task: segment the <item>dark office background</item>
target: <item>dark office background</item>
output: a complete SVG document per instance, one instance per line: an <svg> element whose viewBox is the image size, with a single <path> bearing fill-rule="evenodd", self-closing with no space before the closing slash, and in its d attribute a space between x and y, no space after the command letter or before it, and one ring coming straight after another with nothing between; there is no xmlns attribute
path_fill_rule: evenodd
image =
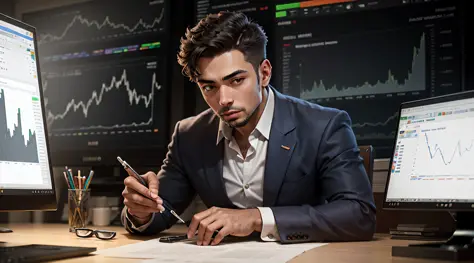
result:
<svg viewBox="0 0 474 263"><path fill-rule="evenodd" d="M104 59L84 58L54 58L54 51L64 49L64 53L73 53L75 47L94 49L106 48L100 43L112 43L112 47L130 45L131 36L119 37L116 43L109 39L91 40L72 45L45 45L39 49L42 70L47 73L43 80L50 80L48 89L61 91L61 84L53 85L57 71L72 64L84 74L91 74L89 79L100 78L99 83L107 83L111 76L100 76L102 71L86 70L90 66L116 63L120 67L122 58L131 61L138 56L145 67L127 62L128 72L143 72L148 70L163 78L162 96L154 98L164 106L151 111L161 119L146 129L151 131L128 136L112 133L105 135L60 136L64 129L72 127L77 119L64 120L61 126L52 126L51 146L56 178L60 176L65 165L85 171L93 169L98 173L92 185L98 201L102 205L119 205L125 174L116 161L115 156L120 155L141 172L159 169L166 152L166 146L177 121L196 114L207 108L197 87L181 74L181 69L176 60L180 40L187 27L194 25L199 18L209 10L222 10L227 3L249 2L237 7L252 10L247 14L264 26L269 37L268 56L274 66L272 83L279 91L296 96L307 96L314 102L347 110L353 119L355 131L361 145L375 145L376 158L373 188L375 193L382 193L384 189L395 125L397 107L402 101L445 94L473 88L471 43L463 32L470 32L464 10L469 10L466 0L451 1L452 5L457 7L455 14L448 24L436 24L432 30L419 26L408 25L409 18L429 16L431 11L420 3L425 1L406 0L360 1L354 3L376 2L381 5L394 5L402 2L419 6L403 9L374 9L367 16L354 12L341 21L337 15L313 18L299 12L295 16L298 26L277 29L276 23L281 22L283 13L276 14L276 5L298 2L281 0L225 1L221 0L201 1L179 0L156 0L166 5L165 19L167 24L164 29L153 34L137 34L140 44L160 41L160 47L147 53L137 52L104 57ZM41 32L44 28L56 23L60 31L69 23L68 16L63 20L54 20L55 14L72 13L81 10L88 14L92 14L99 20L108 14L99 13L106 9L119 17L142 15L153 17L156 10L144 7L142 11L113 8L118 3L135 8L148 1L78 0L1 0L0 12L32 24ZM437 76L440 83L430 85L428 75L422 77L426 85L416 83L402 92L390 91L379 94L358 94L357 90L344 93L339 86L360 85L366 81L385 80L390 66L391 73L401 79L408 78L407 69L415 59L413 51L416 47L420 55L435 55L446 62L441 65L455 77L447 78ZM381 34L370 36L370 42L356 38L345 40L341 38L339 46L324 53L309 49L295 50L282 48L290 41L284 42L282 36L294 34L299 31L311 32L314 39L336 37L340 34L384 28L403 28L395 34ZM420 41L430 41L428 37L438 37L436 29L445 27L454 29L451 54L440 55L438 51L421 49ZM322 87L314 84L324 79L327 92L323 98L315 98L308 89ZM58 199L64 202L65 188L63 180L57 180ZM57 213L46 213L46 220L55 221L64 219L59 215L62 211L61 206ZM322 8L322 12L347 12L333 5L331 10ZM118 108L118 113L109 112L109 116L127 118ZM163 74L153 67L155 61L167 71ZM129 73L130 80L149 86L143 79L134 79ZM67 92L76 94L79 90L68 87ZM50 97L50 101L61 104L61 99ZM297 39L296 44L307 44L305 39ZM0 221L5 221L7 216L0 214ZM120 79L120 70L112 73ZM370 56L372 65L368 64L365 58ZM99 198L105 197L116 198L111 201ZM86 126L97 125L100 120L96 124L81 123ZM428 73L428 65L421 70ZM159 127L159 133L152 132ZM88 61L81 64L75 61ZM67 84L73 86L73 80ZM428 63L429 58L421 63ZM369 74L372 79L366 79ZM20 220L35 220L28 218Z"/></svg>

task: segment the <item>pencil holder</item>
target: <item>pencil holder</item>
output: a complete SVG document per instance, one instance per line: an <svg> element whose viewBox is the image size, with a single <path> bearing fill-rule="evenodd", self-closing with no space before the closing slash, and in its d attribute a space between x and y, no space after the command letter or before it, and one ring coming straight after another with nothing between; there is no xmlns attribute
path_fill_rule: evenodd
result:
<svg viewBox="0 0 474 263"><path fill-rule="evenodd" d="M75 232L75 228L85 228L88 223L88 217L90 209L89 205L90 201L90 189L85 190L81 189L82 190L76 189L68 189L68 214L69 232Z"/></svg>

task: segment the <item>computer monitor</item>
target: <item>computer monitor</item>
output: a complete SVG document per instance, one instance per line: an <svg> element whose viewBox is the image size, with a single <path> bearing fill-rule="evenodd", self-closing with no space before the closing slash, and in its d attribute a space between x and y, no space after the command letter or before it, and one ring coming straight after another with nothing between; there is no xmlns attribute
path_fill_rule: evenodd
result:
<svg viewBox="0 0 474 263"><path fill-rule="evenodd" d="M95 171L101 168L107 169L113 166L120 166L115 157L121 156L135 166L160 165L164 157L169 140L170 90L171 62L175 62L175 56L168 51L170 34L169 26L171 0L113 0L95 0L26 13L22 14L22 20L36 28L38 33L38 47L41 54L40 61L42 72L42 81L46 105L46 113L53 166L69 166L93 167ZM96 173L100 178L104 173Z"/></svg>
<svg viewBox="0 0 474 263"><path fill-rule="evenodd" d="M288 0L283 3L275 3L275 39L268 44L276 46L276 60L273 64L276 87L286 94L326 106L338 108L348 112L352 120L352 126L359 145L373 145L376 159L389 159L394 138L399 106L401 102L449 94L465 90L464 83L464 49L465 44L464 21L464 10L470 10L463 6L469 1L455 0L429 0L425 1L403 0L385 0L381 1L365 0L295 1Z"/></svg>
<svg viewBox="0 0 474 263"><path fill-rule="evenodd" d="M0 211L35 210L56 210L56 197L49 151L49 146L47 134L46 119L38 58L35 28L1 14L0 15Z"/></svg>
<svg viewBox="0 0 474 263"><path fill-rule="evenodd" d="M383 209L430 211L445 211L453 213L456 219L456 230L450 240L437 247L445 252L448 250L469 249L473 260L474 258L474 170L472 166L474 158L474 90L459 93L408 102L401 104L396 132L396 138L393 148L383 205ZM420 249L424 248L433 249L433 247L413 246L407 249L415 249L413 254L406 250L401 251L407 255L418 255L425 257L444 257L432 251L425 254Z"/></svg>

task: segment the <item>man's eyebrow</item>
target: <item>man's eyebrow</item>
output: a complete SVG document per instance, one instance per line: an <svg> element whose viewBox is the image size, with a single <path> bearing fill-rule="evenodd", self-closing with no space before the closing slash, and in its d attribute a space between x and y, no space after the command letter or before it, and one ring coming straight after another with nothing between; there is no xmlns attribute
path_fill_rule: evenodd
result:
<svg viewBox="0 0 474 263"><path fill-rule="evenodd" d="M215 83L213 80L199 79L198 78L197 82L205 84L211 84Z"/></svg>
<svg viewBox="0 0 474 263"><path fill-rule="evenodd" d="M223 81L227 80L237 75L242 73L246 73L248 71L244 70L237 70L232 73L222 78Z"/></svg>
<svg viewBox="0 0 474 263"><path fill-rule="evenodd" d="M244 70L237 70L222 78L223 81L230 79L235 76L242 73L246 73L248 71ZM214 84L215 82L216 81L204 79L198 79L197 82L205 84Z"/></svg>

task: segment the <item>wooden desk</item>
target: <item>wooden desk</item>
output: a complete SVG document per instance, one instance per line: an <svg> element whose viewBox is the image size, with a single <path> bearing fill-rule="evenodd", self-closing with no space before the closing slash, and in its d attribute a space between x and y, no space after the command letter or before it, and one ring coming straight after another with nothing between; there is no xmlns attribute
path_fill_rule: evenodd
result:
<svg viewBox="0 0 474 263"><path fill-rule="evenodd" d="M376 235L373 241L367 242L353 242L331 243L325 246L308 251L294 258L290 263L302 263L327 262L336 263L341 262L364 263L403 262L409 263L444 262L447 261L437 261L417 259L391 257L391 245L406 245L410 243L415 243L420 241L391 240L388 235ZM7 226L13 230L13 233L0 233L0 240L19 244L32 243L54 245L88 246L97 247L98 250L102 249L111 248L134 243L158 237L159 236L145 237L130 235L123 227L103 227L99 228L117 231L117 235L115 239L110 241L99 240L94 237L90 238L79 238L73 233L69 233L66 224L12 224ZM136 262L133 259L109 258L97 255L75 258L59 261L62 262L111 262L117 263L124 262ZM185 227L178 225L165 232L167 234L177 234L185 232Z"/></svg>

